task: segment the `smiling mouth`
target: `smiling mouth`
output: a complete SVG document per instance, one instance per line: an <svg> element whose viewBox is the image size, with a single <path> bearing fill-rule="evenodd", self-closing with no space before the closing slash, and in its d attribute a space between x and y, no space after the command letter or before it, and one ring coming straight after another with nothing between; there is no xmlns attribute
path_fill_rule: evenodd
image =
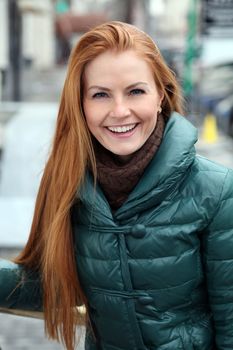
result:
<svg viewBox="0 0 233 350"><path fill-rule="evenodd" d="M107 127L108 130L114 133L126 133L133 130L134 129L135 129L138 124L136 123L134 124L127 125L121 126L117 126Z"/></svg>

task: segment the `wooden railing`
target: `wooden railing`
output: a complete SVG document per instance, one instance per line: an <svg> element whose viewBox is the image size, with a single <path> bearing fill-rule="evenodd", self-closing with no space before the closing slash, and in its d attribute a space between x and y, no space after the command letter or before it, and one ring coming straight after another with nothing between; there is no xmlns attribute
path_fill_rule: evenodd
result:
<svg viewBox="0 0 233 350"><path fill-rule="evenodd" d="M40 319L44 319L44 315L43 312L34 311L20 310L16 309L0 308L0 313L4 313L13 315L18 316L33 318ZM86 312L85 307L83 306L79 306L81 307L77 307L77 309L78 313L84 316Z"/></svg>
<svg viewBox="0 0 233 350"><path fill-rule="evenodd" d="M0 313L4 313L14 315L33 318L39 319L43 319L43 312L29 311L24 310L10 309L4 308L0 308Z"/></svg>

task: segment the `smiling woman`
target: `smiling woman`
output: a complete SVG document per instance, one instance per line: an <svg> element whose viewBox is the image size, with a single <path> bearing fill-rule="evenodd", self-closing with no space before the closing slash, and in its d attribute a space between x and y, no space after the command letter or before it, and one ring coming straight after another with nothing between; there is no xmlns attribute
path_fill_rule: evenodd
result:
<svg viewBox="0 0 233 350"><path fill-rule="evenodd" d="M63 342L68 350L75 350L76 325L81 323L84 318L77 319L76 305L85 305L87 312L85 350L92 350L209 350L232 349L233 339L233 215L233 171L196 155L197 130L182 116L180 89L174 75L167 66L153 40L145 33L133 26L119 22L108 22L97 27L84 34L72 52L61 100L52 150L45 169L39 190L28 244L14 262L0 261L0 307L12 309L43 310L46 330L49 336Z"/></svg>
<svg viewBox="0 0 233 350"><path fill-rule="evenodd" d="M122 159L129 156L142 147L154 130L157 120L157 115L161 108L163 93L157 90L151 66L133 50L128 50L121 52L110 50L101 54L88 64L85 70L84 77L84 97L83 102L84 112L88 127L92 134L101 144L104 147Z"/></svg>

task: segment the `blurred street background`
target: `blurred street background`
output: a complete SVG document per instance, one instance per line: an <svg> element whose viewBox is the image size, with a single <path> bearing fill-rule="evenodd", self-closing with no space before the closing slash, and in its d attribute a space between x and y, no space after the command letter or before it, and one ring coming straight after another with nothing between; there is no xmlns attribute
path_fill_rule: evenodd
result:
<svg viewBox="0 0 233 350"><path fill-rule="evenodd" d="M110 20L119 20L134 24L151 35L159 47L170 68L174 71L182 87L186 105L186 116L199 129L199 140L197 144L197 152L233 169L233 0L43 0L0 0L0 258L13 258L26 242L30 226L37 189L51 142L62 88L65 78L67 63L71 49L85 31L97 24ZM0 350L10 350L63 349L63 347L45 339L42 320L4 314L0 314ZM83 349L83 341L77 349Z"/></svg>

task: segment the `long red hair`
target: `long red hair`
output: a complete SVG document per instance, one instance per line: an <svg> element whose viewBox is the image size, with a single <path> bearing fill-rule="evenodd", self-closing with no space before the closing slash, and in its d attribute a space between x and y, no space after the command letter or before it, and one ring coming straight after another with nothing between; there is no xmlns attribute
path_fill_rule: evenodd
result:
<svg viewBox="0 0 233 350"><path fill-rule="evenodd" d="M78 257L74 253L72 230L70 216L70 211L78 191L84 180L87 164L91 167L95 175L95 158L90 135L85 119L82 106L83 76L86 64L107 50L114 50L121 51L131 49L135 50L140 55L150 64L158 89L165 95L162 104L163 112L168 118L172 111L182 112L180 90L174 75L165 63L157 47L147 34L131 25L115 21L102 24L84 34L72 51L69 62L67 74L61 98L54 139L50 155L46 164L36 200L35 209L29 239L24 249L14 261L36 271L40 274L43 290L43 295L45 326L46 333L52 338L63 342L68 350L73 350L75 346L75 333L77 322L77 315L74 311L74 306L80 304L88 305L77 274Z"/></svg>

